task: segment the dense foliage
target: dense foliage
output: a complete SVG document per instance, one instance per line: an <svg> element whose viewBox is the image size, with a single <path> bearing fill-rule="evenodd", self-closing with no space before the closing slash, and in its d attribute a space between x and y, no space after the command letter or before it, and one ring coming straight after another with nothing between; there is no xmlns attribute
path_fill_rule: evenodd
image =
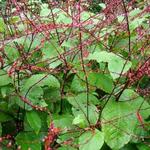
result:
<svg viewBox="0 0 150 150"><path fill-rule="evenodd" d="M0 0L0 7L0 92L0 149L5 150L13 149L18 150L102 150L150 150L150 39L150 1L136 0L127 1L123 0L86 1L82 0L54 1L26 0Z"/></svg>

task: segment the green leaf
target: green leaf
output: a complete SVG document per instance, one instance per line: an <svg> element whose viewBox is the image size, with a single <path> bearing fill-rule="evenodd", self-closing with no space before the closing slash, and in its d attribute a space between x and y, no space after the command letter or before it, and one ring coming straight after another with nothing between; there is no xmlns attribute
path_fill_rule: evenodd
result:
<svg viewBox="0 0 150 150"><path fill-rule="evenodd" d="M87 11L83 11L81 14L81 20L83 21L85 21L88 20L91 16L93 14Z"/></svg>
<svg viewBox="0 0 150 150"><path fill-rule="evenodd" d="M53 122L56 128L57 127L65 130L62 130L65 132L66 129L71 129L72 128L72 124L73 116L69 114L65 114L61 115L54 115L53 118ZM51 121L49 117L49 115L47 119L48 127Z"/></svg>
<svg viewBox="0 0 150 150"><path fill-rule="evenodd" d="M143 104L141 109L143 109L143 111L141 111L141 116L142 114L143 119L148 117L149 112L150 111L145 108L149 108L149 104L143 100L141 97L137 97L137 98L133 100L127 101L116 102L113 98L109 100L102 113L102 120L103 124L102 125L102 131L104 132L105 140L105 141L109 147L110 146L113 149L119 149L121 148L130 141L132 137L131 135L134 134L135 129L140 125L138 120L136 116L136 113L139 108L141 104Z"/></svg>
<svg viewBox="0 0 150 150"><path fill-rule="evenodd" d="M2 70L0 70L0 86L4 86L9 84L13 82L12 81L10 77L8 76L7 72L6 72Z"/></svg>
<svg viewBox="0 0 150 150"><path fill-rule="evenodd" d="M149 145L147 145L144 143L140 143L135 146L139 149L137 150L149 150L150 149Z"/></svg>
<svg viewBox="0 0 150 150"><path fill-rule="evenodd" d="M9 62L13 62L14 61L18 58L19 58L19 54L18 50L14 48L13 44L8 44L10 45L6 45L4 48L4 50L7 56ZM17 42L18 42L18 41L17 40Z"/></svg>
<svg viewBox="0 0 150 150"><path fill-rule="evenodd" d="M49 12L51 12L49 8L48 10L48 4L42 4L42 8L40 14L40 16L44 16L42 17L47 16L51 13Z"/></svg>
<svg viewBox="0 0 150 150"><path fill-rule="evenodd" d="M119 99L119 101L126 101L133 100L139 97L139 95L131 89L125 89Z"/></svg>
<svg viewBox="0 0 150 150"><path fill-rule="evenodd" d="M0 114L0 122L4 122L15 119L10 115L12 115L10 111L9 110L8 105L5 101L1 101L3 102L0 102L0 111L1 109Z"/></svg>
<svg viewBox="0 0 150 150"><path fill-rule="evenodd" d="M133 10L129 12L129 16L132 17L133 17L139 14L139 12L140 14L142 10L138 8L134 9Z"/></svg>
<svg viewBox="0 0 150 150"><path fill-rule="evenodd" d="M118 17L117 15L118 22L121 23L122 23L125 18L123 15L119 15Z"/></svg>
<svg viewBox="0 0 150 150"><path fill-rule="evenodd" d="M48 100L45 102L50 105L55 102L60 101L61 97L61 94L59 89L53 88L46 88L48 89L44 88L44 99Z"/></svg>
<svg viewBox="0 0 150 150"><path fill-rule="evenodd" d="M29 85L29 88L27 85L25 88L24 83L22 88L21 91L21 95L26 96L26 97L28 100L29 101L34 105L37 105L43 107L47 106L47 105L43 99L42 100L43 96L43 90L40 86L36 85L35 84L32 88L32 84L31 86L29 82L30 87ZM27 104L24 103L20 98L16 96L14 96L10 97L11 102L12 101L15 101L17 105L18 105L22 108L24 109L25 108L27 110L32 110L32 107Z"/></svg>
<svg viewBox="0 0 150 150"><path fill-rule="evenodd" d="M144 18L137 18L132 21L131 20L129 26L131 30L133 30L137 28L138 26L142 26L140 25L145 21L147 20L143 17Z"/></svg>
<svg viewBox="0 0 150 150"><path fill-rule="evenodd" d="M81 103L81 106L83 104L87 104L87 97L86 99L87 95L86 93L82 93L80 94L79 94L76 96L67 97L67 99L71 105L73 105L75 107L79 107ZM96 104L94 105L99 104L99 100L94 96L95 95L89 94L88 98L89 100L89 104Z"/></svg>
<svg viewBox="0 0 150 150"><path fill-rule="evenodd" d="M87 105L85 104L81 104L77 107L73 107L72 110L73 113L75 117L81 116L79 117L83 119L84 119L85 125L83 126L88 126L89 125L87 121L87 114L89 119L90 124L96 124L96 123L98 119L99 114L98 111L97 107L92 104L88 105L88 114L87 111Z"/></svg>
<svg viewBox="0 0 150 150"><path fill-rule="evenodd" d="M85 124L84 121L83 117L79 114L77 117L75 117L72 123L72 124L77 125L81 126L79 127L84 127Z"/></svg>
<svg viewBox="0 0 150 150"><path fill-rule="evenodd" d="M53 8L53 13L57 13L56 22L57 23L71 24L72 22L72 18L64 11L62 10L64 9L55 8L54 10Z"/></svg>
<svg viewBox="0 0 150 150"><path fill-rule="evenodd" d="M9 85L5 86L1 87L0 91L1 89L1 94L3 98L8 98L6 97L14 91L14 90L12 86L7 86Z"/></svg>
<svg viewBox="0 0 150 150"><path fill-rule="evenodd" d="M33 111L29 111L31 112L26 112L26 116L29 123L31 127L35 132L37 134L38 134L41 128L41 120L37 112Z"/></svg>
<svg viewBox="0 0 150 150"><path fill-rule="evenodd" d="M99 63L103 62L107 62L108 64L108 68L112 77L114 78L112 79L115 79L119 77L121 73L123 74L127 72L131 67L132 63L129 61L124 60L121 56L119 56L111 52L102 51L100 52L94 52L94 53L89 55L87 59L90 60L95 60Z"/></svg>
<svg viewBox="0 0 150 150"><path fill-rule="evenodd" d="M48 59L59 56L60 53L61 55L64 51L58 44L55 40L51 40L51 42L46 42L43 48L42 49L43 56L43 60Z"/></svg>
<svg viewBox="0 0 150 150"><path fill-rule="evenodd" d="M54 40L49 41L51 42L45 42L44 47L40 50L42 50L43 55L42 59L45 60L50 60L48 59L57 57L65 51L58 45L58 43ZM61 64L61 61L59 60L56 61L50 64L50 67L54 68Z"/></svg>
<svg viewBox="0 0 150 150"><path fill-rule="evenodd" d="M80 92L84 91L83 92L87 89L86 88L85 82L84 82L75 75L75 76L71 84L71 90L76 93Z"/></svg>
<svg viewBox="0 0 150 150"><path fill-rule="evenodd" d="M68 145L60 147L59 146L58 150L78 150Z"/></svg>
<svg viewBox="0 0 150 150"><path fill-rule="evenodd" d="M0 122L5 122L13 119L11 116L6 113L1 112L0 115Z"/></svg>
<svg viewBox="0 0 150 150"><path fill-rule="evenodd" d="M90 84L97 87L98 88L99 88L108 93L111 93L113 89L114 85L113 84L113 79L112 81L111 77L108 76L100 73L90 73L88 76L88 80Z"/></svg>
<svg viewBox="0 0 150 150"><path fill-rule="evenodd" d="M79 150L100 150L104 143L104 134L98 130L97 129L94 131L87 131L80 136L79 139Z"/></svg>
<svg viewBox="0 0 150 150"><path fill-rule="evenodd" d="M107 6L103 3L100 3L99 6L103 9L107 8L105 7Z"/></svg>
<svg viewBox="0 0 150 150"><path fill-rule="evenodd" d="M43 89L39 86L36 85L34 86L30 89L31 90L25 89L22 90L22 94L25 95L27 91L29 93L26 95L28 99L32 101L33 102L34 102L38 103L38 99L39 99L43 96L44 92L43 94Z"/></svg>
<svg viewBox="0 0 150 150"><path fill-rule="evenodd" d="M137 145L129 143L122 148L119 150L131 150L135 149L135 146ZM136 150L137 150L137 149L136 148Z"/></svg>
<svg viewBox="0 0 150 150"><path fill-rule="evenodd" d="M30 78L26 80L24 84L23 89L27 89L35 85L42 86L40 87L47 86L57 88L61 87L60 86L60 84L57 78L52 75L42 74L35 74L37 75L32 75Z"/></svg>
<svg viewBox="0 0 150 150"><path fill-rule="evenodd" d="M77 42L76 39L72 39L74 40L70 40L64 41L61 45L61 46L69 48L75 47ZM76 43L75 44L75 42L76 42Z"/></svg>
<svg viewBox="0 0 150 150"><path fill-rule="evenodd" d="M6 28L5 24L2 18L0 18L0 33L3 32L1 33L5 32Z"/></svg>
<svg viewBox="0 0 150 150"><path fill-rule="evenodd" d="M43 149L41 147L41 137L33 134L31 131L31 133L27 132L21 132L16 136L15 140L16 138L16 142L18 146L21 146L21 150L29 150L29 148L32 150L39 150Z"/></svg>
<svg viewBox="0 0 150 150"><path fill-rule="evenodd" d="M69 145L64 144L65 141L73 140L73 145L75 145L75 147L78 143L78 138L81 134L81 132L75 128L74 127L74 131L77 131L75 132L67 132L64 134L60 134L58 137L57 143L58 143L64 147L71 148L73 148ZM69 148L68 150L70 150Z"/></svg>

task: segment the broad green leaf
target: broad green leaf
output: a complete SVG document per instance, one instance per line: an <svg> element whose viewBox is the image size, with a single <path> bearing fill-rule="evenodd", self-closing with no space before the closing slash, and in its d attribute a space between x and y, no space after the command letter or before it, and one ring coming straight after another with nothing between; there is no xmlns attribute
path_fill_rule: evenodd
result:
<svg viewBox="0 0 150 150"><path fill-rule="evenodd" d="M103 3L100 3L99 6L103 9L107 8L105 7L107 6Z"/></svg>
<svg viewBox="0 0 150 150"><path fill-rule="evenodd" d="M107 75L106 75L99 73L90 73L88 76L88 78L90 85L97 86L95 87L99 88L108 93L111 93L113 89L114 85L113 87L113 80Z"/></svg>
<svg viewBox="0 0 150 150"><path fill-rule="evenodd" d="M118 22L121 23L124 21L125 17L123 15L119 15L118 17L117 15Z"/></svg>
<svg viewBox="0 0 150 150"><path fill-rule="evenodd" d="M127 72L131 67L131 65L132 65L130 61L127 61L120 56L117 55L111 52L102 51L100 52L94 52L94 53L89 55L87 59L90 60L96 60L98 63L103 62L107 62L108 64L108 68L112 77L114 78L112 79L115 79L119 77L121 73L123 74Z"/></svg>
<svg viewBox="0 0 150 150"><path fill-rule="evenodd" d="M53 88L44 88L44 97L47 101L45 102L50 105L52 104L50 103L56 102L61 100L61 94L59 89Z"/></svg>
<svg viewBox="0 0 150 150"><path fill-rule="evenodd" d="M78 94L77 96L73 96L69 97L68 95L67 99L71 105L73 105L75 107L79 107L81 103L82 106L82 104L86 104L87 102L87 94L85 93L80 93L82 94ZM90 94L88 96L89 104L95 104L95 105L99 103L99 101L94 95Z"/></svg>
<svg viewBox="0 0 150 150"><path fill-rule="evenodd" d="M0 33L3 32L1 33L5 32L6 28L5 24L2 18L0 18Z"/></svg>
<svg viewBox="0 0 150 150"><path fill-rule="evenodd" d="M37 134L41 134L41 133L45 134L45 133L41 131L46 131L47 127L48 127L47 124L47 114L44 112L38 112L38 116L39 116L41 121L41 125L40 132ZM30 125L27 119L27 114L24 119L24 124L23 122L24 130L25 131L34 132L33 134L35 134L35 131Z"/></svg>
<svg viewBox="0 0 150 150"><path fill-rule="evenodd" d="M68 144L69 145L63 144L63 142L73 140L73 144L76 145L78 144L78 138L81 134L81 132L75 128L73 130L77 132L67 132L64 134L60 134L58 137L57 144L58 142L61 146L62 144L62 147L73 148ZM68 150L70 150L69 148Z"/></svg>
<svg viewBox="0 0 150 150"><path fill-rule="evenodd" d="M72 128L72 124L73 116L69 114L66 114L62 115L54 115L53 118L53 122L56 128L57 127L61 129L63 129L64 133L66 130L67 129L71 129ZM51 121L49 117L49 115L47 119L48 127Z"/></svg>
<svg viewBox="0 0 150 150"><path fill-rule="evenodd" d="M0 70L0 86L4 86L9 84L13 82L12 81L10 77L8 76L7 72L6 72L2 70Z"/></svg>
<svg viewBox="0 0 150 150"><path fill-rule="evenodd" d="M72 110L73 113L75 117L78 117L80 114L80 118L83 119L84 119L85 125L86 126L88 126L89 125L87 119L88 117L90 124L96 124L97 120L98 120L98 116L99 116L98 110L96 106L92 104L88 105L88 109L87 109L87 105L85 104L81 104L77 107L73 107ZM88 113L87 111L88 110Z"/></svg>
<svg viewBox="0 0 150 150"><path fill-rule="evenodd" d="M67 147L67 145L65 146L59 147L58 150L77 150L77 149L72 147L68 145Z"/></svg>
<svg viewBox="0 0 150 150"><path fill-rule="evenodd" d="M1 112L0 115L0 122L5 122L11 120L15 119L13 118L9 115L9 112L8 115L6 111L6 113Z"/></svg>
<svg viewBox="0 0 150 150"><path fill-rule="evenodd" d="M140 96L139 95L131 89L125 89L119 99L119 101L128 101L136 99Z"/></svg>
<svg viewBox="0 0 150 150"><path fill-rule="evenodd" d="M79 114L77 117L75 117L72 123L72 124L77 125L81 126L79 127L84 127L85 123L84 118L83 119L82 115Z"/></svg>
<svg viewBox="0 0 150 150"><path fill-rule="evenodd" d="M64 41L61 45L61 46L69 48L75 47L77 42L77 40L75 39L71 40L73 39L70 40L70 39L66 41Z"/></svg>
<svg viewBox="0 0 150 150"><path fill-rule="evenodd" d="M131 150L135 149L135 144L129 143L122 148L119 150Z"/></svg>
<svg viewBox="0 0 150 150"><path fill-rule="evenodd" d="M41 128L41 120L37 112L33 111L29 111L31 112L26 112L26 116L29 123L31 127L35 132L37 134L38 134Z"/></svg>
<svg viewBox="0 0 150 150"><path fill-rule="evenodd" d="M56 8L56 9L53 10L53 12L57 13L56 22L56 23L60 24L58 23L71 24L72 23L72 19L66 12L61 9Z"/></svg>
<svg viewBox="0 0 150 150"><path fill-rule="evenodd" d="M84 82L76 76L75 76L71 84L71 90L76 93L84 91L83 92L87 89L86 88L85 82Z"/></svg>
<svg viewBox="0 0 150 150"><path fill-rule="evenodd" d="M129 20L130 24L129 22L129 27L131 31L135 30L138 26L141 26L143 22L147 20L146 18L148 14L144 14L143 12L142 17L141 16L139 17L140 16L136 17L134 17L142 12L142 10L138 8L135 9L133 9L133 10L129 12Z"/></svg>
<svg viewBox="0 0 150 150"><path fill-rule="evenodd" d="M149 112L150 111L145 108L149 108L149 104L143 100L141 97L137 97L137 98L133 100L127 101L116 102L113 98L109 100L102 113L102 131L104 132L105 140L105 141L109 147L110 146L113 149L119 149L121 148L131 140L132 136L132 134L134 134L135 129L138 127L139 123L139 122L136 116L136 112L137 112L141 104L143 104L141 109L143 109L143 111L141 111L141 116L142 114L143 119L148 117Z"/></svg>
<svg viewBox="0 0 150 150"><path fill-rule="evenodd" d="M44 16L42 17L47 16L51 13L49 12L51 12L49 8L48 9L48 4L42 4L42 8L40 14L40 16Z"/></svg>
<svg viewBox="0 0 150 150"><path fill-rule="evenodd" d="M23 89L22 92L23 95L26 95L27 98L33 102L39 103L37 102L39 102L38 99L42 97L44 93L43 94L43 89L39 86L36 85L34 86L31 88L30 87L30 91L28 87L28 89Z"/></svg>
<svg viewBox="0 0 150 150"><path fill-rule="evenodd" d="M31 107L23 102L18 96L14 95L12 96L10 96L9 99L9 104L8 105L10 109L13 105L14 105L18 106L26 110L32 110L32 107Z"/></svg>
<svg viewBox="0 0 150 150"><path fill-rule="evenodd" d="M81 14L81 20L83 21L85 21L88 20L91 16L93 14L87 11L83 11Z"/></svg>
<svg viewBox="0 0 150 150"><path fill-rule="evenodd" d="M140 25L145 21L147 20L143 17L144 18L137 18L132 21L131 20L129 26L131 30L133 30L137 28L138 26L142 26Z"/></svg>
<svg viewBox="0 0 150 150"><path fill-rule="evenodd" d="M144 143L139 143L141 144L136 144L136 146L138 149L139 150L149 150L150 149L149 145L148 145Z"/></svg>
<svg viewBox="0 0 150 150"><path fill-rule="evenodd" d="M80 136L79 139L79 150L100 150L104 143L104 134L100 131L96 129L93 131L87 131Z"/></svg>
<svg viewBox="0 0 150 150"><path fill-rule="evenodd" d="M140 11L143 11L138 8L134 9L133 10L129 12L129 16L132 17L136 16L138 14L142 12Z"/></svg>
<svg viewBox="0 0 150 150"><path fill-rule="evenodd" d="M32 150L40 150L42 149L41 144L41 137L36 135L33 134L35 133L30 132L32 133L28 132L21 132L16 136L15 140L16 138L16 142L18 146L21 146L21 150L29 150L29 148Z"/></svg>
<svg viewBox="0 0 150 150"><path fill-rule="evenodd" d="M13 87L11 86L7 86L9 85L1 87L1 89L0 89L2 97L5 98L14 91Z"/></svg>
<svg viewBox="0 0 150 150"><path fill-rule="evenodd" d="M14 24L19 22L20 21L20 17L18 16L12 16L14 17L10 17L9 20L9 24L13 25Z"/></svg>
<svg viewBox="0 0 150 150"><path fill-rule="evenodd" d="M60 86L60 84L57 78L52 75L42 74L35 74L37 75L32 75L30 78L26 80L24 84L23 89L27 89L35 85L42 86L40 87L47 86L57 88L61 87Z"/></svg>
<svg viewBox="0 0 150 150"><path fill-rule="evenodd" d="M58 57L58 56L64 52L64 51L58 44L55 40L51 40L50 42L45 42L44 47L42 49L43 56L42 59L45 60ZM50 64L50 67L54 68L55 67L56 67L61 64L61 61L59 60L56 61Z"/></svg>
<svg viewBox="0 0 150 150"><path fill-rule="evenodd" d="M27 119L27 114L24 118L23 127L24 125L24 131L33 132L35 133L32 133L37 135L35 131L30 125L28 120Z"/></svg>
<svg viewBox="0 0 150 150"><path fill-rule="evenodd" d="M1 109L0 114L0 122L4 122L15 119L13 117L13 115L9 110L7 103L5 101L1 101L3 102L0 102L0 111Z"/></svg>
<svg viewBox="0 0 150 150"><path fill-rule="evenodd" d="M58 44L55 40L51 40L50 42L46 42L43 48L42 49L43 56L43 60L48 59L59 56L60 53L61 55L64 51Z"/></svg>
<svg viewBox="0 0 150 150"><path fill-rule="evenodd" d="M31 88L29 87L22 87L27 89L21 89L21 94L22 96L26 96L26 97L28 100L29 101L34 105L39 105L37 106L45 107L47 106L46 102L42 99L43 97L43 89L39 86L36 85ZM10 101L13 102L14 102L22 108L28 110L32 110L32 107L27 104L26 104L17 96L12 96L11 98L10 96Z"/></svg>
<svg viewBox="0 0 150 150"><path fill-rule="evenodd" d="M34 105L37 105L42 107L46 107L47 105L45 101L43 99L43 93L44 95L42 87L32 84L35 86L30 85L30 82L29 84L30 86L28 87L27 85L26 88L23 84L24 88L23 86L21 90L21 94L22 96L26 96L26 97L28 100L29 101ZM24 103L19 97L15 96L9 98L11 99L9 100L13 101L22 108L28 110L32 110L32 107L27 104Z"/></svg>

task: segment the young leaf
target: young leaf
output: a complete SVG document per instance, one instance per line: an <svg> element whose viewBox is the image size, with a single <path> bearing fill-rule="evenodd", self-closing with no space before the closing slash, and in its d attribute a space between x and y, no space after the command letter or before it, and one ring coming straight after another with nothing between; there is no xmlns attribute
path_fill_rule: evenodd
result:
<svg viewBox="0 0 150 150"><path fill-rule="evenodd" d="M88 131L82 134L79 138L79 150L100 150L104 143L104 134L98 130L96 129L93 131Z"/></svg>

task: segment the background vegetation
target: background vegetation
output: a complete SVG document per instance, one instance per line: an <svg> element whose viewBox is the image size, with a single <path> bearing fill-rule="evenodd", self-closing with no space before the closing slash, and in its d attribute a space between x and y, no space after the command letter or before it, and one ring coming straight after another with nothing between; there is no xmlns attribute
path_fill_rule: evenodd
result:
<svg viewBox="0 0 150 150"><path fill-rule="evenodd" d="M0 145L3 150L71 150L150 150L150 53L150 2L145 0L125 0L107 0L103 1L97 0L78 0L58 1L22 0L18 1L14 0L1 0L0 3Z"/></svg>

